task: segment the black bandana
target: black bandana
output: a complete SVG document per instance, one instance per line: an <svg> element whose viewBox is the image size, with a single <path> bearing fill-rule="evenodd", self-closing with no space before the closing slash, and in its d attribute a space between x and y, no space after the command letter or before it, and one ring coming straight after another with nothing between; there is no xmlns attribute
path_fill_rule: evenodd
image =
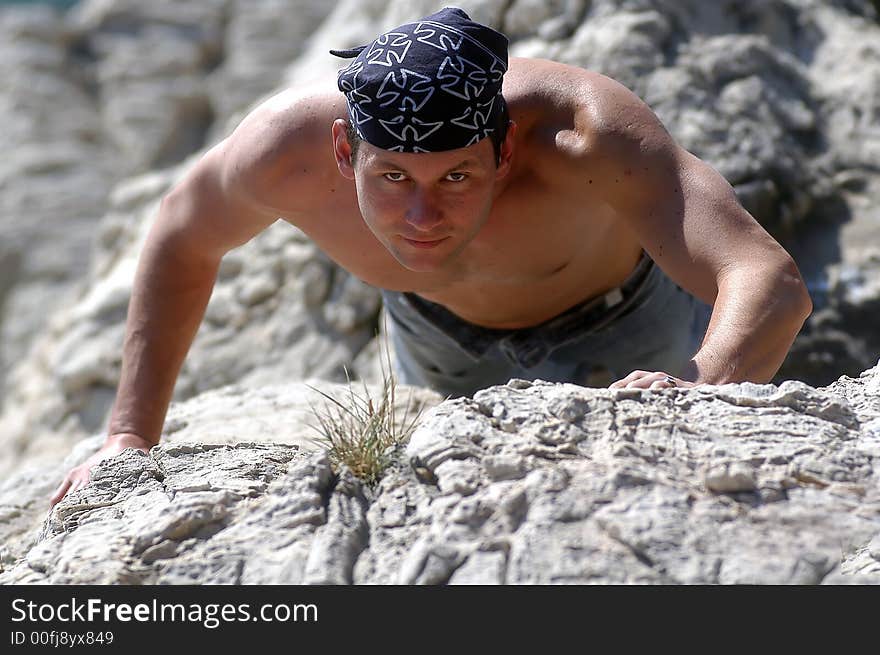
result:
<svg viewBox="0 0 880 655"><path fill-rule="evenodd" d="M393 151L418 153L451 150L473 145L491 133L504 106L501 90L503 76L507 69L507 38L493 29L472 21L462 9L446 8L416 22L405 24L381 35L370 44L347 50L330 50L331 54L356 60L338 73L338 87L346 96L350 119L360 138L379 148Z"/></svg>

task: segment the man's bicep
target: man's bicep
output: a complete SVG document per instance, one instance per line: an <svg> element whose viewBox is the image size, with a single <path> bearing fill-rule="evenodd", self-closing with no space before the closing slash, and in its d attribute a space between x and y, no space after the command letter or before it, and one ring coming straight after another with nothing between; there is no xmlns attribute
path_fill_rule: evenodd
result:
<svg viewBox="0 0 880 655"><path fill-rule="evenodd" d="M250 187L252 177L258 173L249 170L230 173L233 163L229 159L229 139L212 147L190 170L185 176L164 198L162 215L166 222L166 229L183 242L208 257L218 258L233 248L246 242L277 220L277 216L267 209L262 207L252 195Z"/></svg>
<svg viewBox="0 0 880 655"><path fill-rule="evenodd" d="M631 197L632 208L626 219L639 236L645 249L675 282L708 304L713 304L719 287L727 275L743 267L787 256L780 246L740 204L732 187L714 168L675 145L668 157L668 172L646 176Z"/></svg>
<svg viewBox="0 0 880 655"><path fill-rule="evenodd" d="M610 202L620 217L634 232L645 250L676 283L708 304L712 304L717 294L719 282L730 270L746 261L779 251L778 245L741 205L729 183L713 168L679 146L651 110L634 95L628 100L620 122L611 122L600 136L606 173L604 182Z"/></svg>

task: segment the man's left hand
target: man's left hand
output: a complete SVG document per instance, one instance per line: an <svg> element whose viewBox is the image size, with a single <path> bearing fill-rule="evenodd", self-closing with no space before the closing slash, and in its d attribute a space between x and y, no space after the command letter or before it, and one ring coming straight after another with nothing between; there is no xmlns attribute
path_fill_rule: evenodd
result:
<svg viewBox="0 0 880 655"><path fill-rule="evenodd" d="M697 386L697 383L691 382L677 378L661 371L650 372L648 371L636 370L624 378L613 383L608 387L613 389L622 388L663 389L676 387L679 388L688 388Z"/></svg>

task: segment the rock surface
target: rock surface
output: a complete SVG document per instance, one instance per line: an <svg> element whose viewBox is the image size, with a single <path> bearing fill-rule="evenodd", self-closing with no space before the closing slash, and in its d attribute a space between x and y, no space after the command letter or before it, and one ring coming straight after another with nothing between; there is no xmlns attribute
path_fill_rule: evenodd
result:
<svg viewBox="0 0 880 655"><path fill-rule="evenodd" d="M89 485L67 498L13 551L4 554L1 583L115 583L510 584L533 583L754 584L880 583L880 364L857 379L843 378L825 390L790 381L779 386L746 384L657 391L595 389L517 380L476 393L475 398L446 401L429 410L385 477L374 487L365 487L345 469L335 474L325 453L306 450L285 418L258 427L259 444L234 416L260 404L239 390L224 391L222 422L229 427L218 441L210 424L191 441L159 444L148 456L129 450L99 466ZM198 424L210 413L191 401L187 421ZM277 404L288 395L284 390L263 391L263 403ZM2 511L9 517L26 510L11 505L7 486Z"/></svg>
<svg viewBox="0 0 880 655"><path fill-rule="evenodd" d="M65 300L73 283L87 272L93 230L106 205L106 197L114 178L95 97L71 53L71 36L59 14L48 7L0 7L0 144L4 155L0 161L0 404L4 395L1 387L11 364L21 361L32 338L45 322L47 308Z"/></svg>
<svg viewBox="0 0 880 655"><path fill-rule="evenodd" d="M321 451L315 411L323 412L327 404L319 391L341 400L348 400L350 391L347 386L316 379L304 382L263 388L227 387L204 393L186 402L176 403L170 409L162 438L162 447L215 448L222 454L224 447L247 443L259 448L267 446L300 455ZM82 439L65 458L33 458L28 464L2 477L0 484L0 567L7 567L28 551L39 534L52 492L70 468L82 462L98 449L103 441L103 434ZM439 403L441 398L433 392L401 386L396 391L396 412L398 430L420 411ZM381 388L373 384L364 388L359 385L353 391L360 397L381 398ZM204 474L193 467L191 474L196 477Z"/></svg>

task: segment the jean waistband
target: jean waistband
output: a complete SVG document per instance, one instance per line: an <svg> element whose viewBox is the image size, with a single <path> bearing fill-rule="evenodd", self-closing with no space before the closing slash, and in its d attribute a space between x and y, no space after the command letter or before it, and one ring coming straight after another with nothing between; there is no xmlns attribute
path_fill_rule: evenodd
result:
<svg viewBox="0 0 880 655"><path fill-rule="evenodd" d="M629 307L655 265L644 251L641 258L633 271L621 285L600 296L585 301L544 322L532 327L509 330L487 328L465 321L441 305L428 301L413 293L402 293L402 299L423 318L459 345L461 349L475 359L481 358L496 342L507 358L524 368L530 368L540 363L555 349L585 335L603 328Z"/></svg>

